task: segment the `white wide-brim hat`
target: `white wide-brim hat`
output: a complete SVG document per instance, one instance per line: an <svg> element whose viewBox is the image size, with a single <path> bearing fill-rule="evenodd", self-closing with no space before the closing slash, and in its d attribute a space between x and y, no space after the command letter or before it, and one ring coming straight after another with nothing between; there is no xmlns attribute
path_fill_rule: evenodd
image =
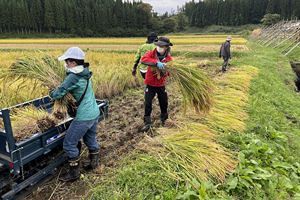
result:
<svg viewBox="0 0 300 200"><path fill-rule="evenodd" d="M60 61L63 61L67 59L73 59L80 60L84 60L85 56L85 53L78 47L72 47L68 49L62 56L58 57L59 62Z"/></svg>

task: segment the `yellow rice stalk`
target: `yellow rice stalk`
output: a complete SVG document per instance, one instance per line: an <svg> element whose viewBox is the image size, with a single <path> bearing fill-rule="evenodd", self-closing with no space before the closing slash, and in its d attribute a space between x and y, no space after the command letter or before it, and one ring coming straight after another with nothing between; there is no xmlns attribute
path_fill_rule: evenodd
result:
<svg viewBox="0 0 300 200"><path fill-rule="evenodd" d="M128 88L136 87L142 85L142 80L138 74L136 79L131 75L133 55L126 53L127 54L101 52L101 54L98 52L89 52L87 60L91 61L91 69L93 72L93 85L95 93L98 98L108 98L113 96L119 94Z"/></svg>
<svg viewBox="0 0 300 200"><path fill-rule="evenodd" d="M14 109L11 115L11 119L12 127L15 139L18 141L18 140L25 139L33 134L37 133L38 132L42 132L54 126L56 126L55 125L57 121L46 111L41 109L38 109L32 106L27 107Z"/></svg>
<svg viewBox="0 0 300 200"><path fill-rule="evenodd" d="M175 82L179 88L183 98L183 104L185 108L189 105L193 107L197 113L201 112L206 113L209 111L212 104L212 96L213 86L212 82L208 76L194 66L186 66L182 64L178 63L172 63L167 69L170 73L171 80Z"/></svg>
<svg viewBox="0 0 300 200"><path fill-rule="evenodd" d="M46 55L41 58L37 57L27 57L23 59L20 59L10 67L4 75L4 78L9 79L14 78L17 80L23 80L29 79L38 81L36 87L41 86L45 87L51 90L59 86L63 80L65 76L65 71L60 62L58 62L56 58ZM64 118L67 116L66 109L66 105L74 105L75 100L71 94L67 94L62 100L56 102L54 107L53 112L58 114L55 116L59 116Z"/></svg>
<svg viewBox="0 0 300 200"><path fill-rule="evenodd" d="M191 123L186 126L178 130L166 130L162 131L163 135L163 144L169 153L164 154L160 154L159 160L162 167L164 169L174 178L178 180L189 180L191 183L194 177L198 180L206 181L210 178L219 182L224 181L226 174L234 169L236 165L236 162L233 158L232 154L219 144L216 141L216 134L208 127L204 125L196 123Z"/></svg>
<svg viewBox="0 0 300 200"><path fill-rule="evenodd" d="M53 109L53 115L56 119L61 120L65 119L67 118L68 106L68 102L66 100L60 99L61 100L57 100L54 102Z"/></svg>
<svg viewBox="0 0 300 200"><path fill-rule="evenodd" d="M41 87L37 88L37 84L36 81L32 80L9 80L7 79L1 83L0 86L0 108L8 107L27 101L31 99L34 99L47 94L47 90L45 87ZM37 89L39 89L39 92L36 92Z"/></svg>
<svg viewBox="0 0 300 200"><path fill-rule="evenodd" d="M165 151L157 153L159 162L162 168L174 179L187 181L193 185L193 179L200 181L205 181L209 179L218 182L224 181L226 175L234 170L237 163L236 159L234 159L234 155L217 142L217 134L220 130L228 132L242 132L245 128L245 121L247 118L246 110L251 79L258 73L257 68L250 66L244 66L237 69L233 69L221 77L216 79L217 88L214 92L214 104L209 114L204 117L191 111L186 115L182 115L177 117L179 128L174 130L161 128L162 137L161 144L165 147Z"/></svg>
<svg viewBox="0 0 300 200"><path fill-rule="evenodd" d="M78 44L84 45L91 44L95 45L99 44L120 45L135 45L133 44L139 45L145 43L145 38L143 37L138 38L132 37L130 38L73 38L51 39L0 39L0 44L48 44L46 45L53 44L63 44L65 45ZM178 45L213 44L220 44L225 41L226 35L215 36L217 35L187 35L185 36L168 36L174 44ZM234 35L232 43L235 44L246 44L247 40L238 35Z"/></svg>
<svg viewBox="0 0 300 200"><path fill-rule="evenodd" d="M247 107L249 87L250 87L250 83L253 78L258 72L257 68L250 66L242 66L237 69L233 69L228 73L224 74L224 75L215 79L215 82L217 86L214 92L213 97L214 101L214 105L211 109L210 113L204 117L196 114L192 112L188 112L189 117L194 120L196 119L201 121L210 127L215 130L221 130L224 132L237 132L242 133L245 129L245 122L248 116L246 111Z"/></svg>
<svg viewBox="0 0 300 200"><path fill-rule="evenodd" d="M5 105L11 105L22 102L26 99L27 100L32 99L38 96L44 95L48 93L41 85L45 85L47 88L52 89L58 86L61 82L65 74L65 70L61 63L58 62L56 58L50 55L58 55L62 53L61 51L47 51L48 54L46 57L44 52L30 52L25 54L24 59L19 59L16 64L12 66L11 63L19 56L14 52L13 52L9 63L6 64L4 68L4 75L0 75L2 78L5 74L6 80L13 80L16 78L20 79L18 83L25 80L31 79L38 80L36 84L29 84L32 85L37 85L35 91L27 94L35 94L28 97L28 95L20 95L22 99L18 98L14 101L10 102L11 98L4 98ZM125 89L139 86L143 84L141 77L138 74L136 79L131 74L133 55L132 53L116 53L89 51L86 59L91 64L90 68L93 73L92 80L95 93L98 98L107 98L119 94L125 90ZM4 107L2 101L0 94L0 107ZM8 91L11 93L16 90L12 88L12 89ZM24 85L28 86L27 82L26 84L22 84L22 88ZM56 106L54 107L58 108L60 107ZM62 110L66 110L64 107ZM55 104L61 103L59 102Z"/></svg>
<svg viewBox="0 0 300 200"><path fill-rule="evenodd" d="M223 130L227 132L243 132L245 128L245 122L247 119L247 115L246 110L248 99L248 94L250 86L251 81L255 75L256 76L258 72L257 68L250 66L243 66L237 69L236 69L215 81L218 86L214 97L215 105L212 109L210 114L206 118L207 124L212 127L216 130Z"/></svg>

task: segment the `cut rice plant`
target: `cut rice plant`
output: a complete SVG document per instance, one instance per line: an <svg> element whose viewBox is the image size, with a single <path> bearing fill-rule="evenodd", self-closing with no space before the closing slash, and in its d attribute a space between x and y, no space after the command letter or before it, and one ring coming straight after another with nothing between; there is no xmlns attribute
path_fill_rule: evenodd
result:
<svg viewBox="0 0 300 200"><path fill-rule="evenodd" d="M158 152L154 152L163 170L167 172L171 178L182 181L186 181L192 185L196 182L208 181L223 182L226 175L235 169L237 162L234 154L218 143L218 137L217 133L224 132L241 132L245 130L245 122L248 116L246 110L251 79L257 74L257 68L250 66L243 66L236 69L232 69L227 73L219 77L215 78L216 88L213 95L214 103L210 111L205 117L189 110L187 115L180 115L176 117L178 129L169 129L163 128L159 130L162 135L160 142L165 150Z"/></svg>
<svg viewBox="0 0 300 200"><path fill-rule="evenodd" d="M65 76L65 71L62 65L55 58L51 56L45 55L45 56L41 58L33 56L31 57L27 57L20 59L19 59L13 64L11 66L7 71L5 74L7 78L26 78L40 81L39 83L44 86L50 89L50 90L56 88L63 80Z"/></svg>
<svg viewBox="0 0 300 200"><path fill-rule="evenodd" d="M212 96L213 96L214 103L208 115L204 117L199 115L189 111L187 117L193 120L199 120L207 125L214 130L229 133L242 133L245 129L245 123L248 117L247 110L248 94L251 80L257 75L258 69L252 66L242 66L236 69L231 69L231 71L221 76L216 77L214 81L216 83L216 87Z"/></svg>
<svg viewBox="0 0 300 200"><path fill-rule="evenodd" d="M5 72L3 76L5 79L26 80L30 79L33 80L37 80L36 84L39 86L45 87L51 90L56 88L60 85L63 80L65 76L65 70L58 60L51 56L46 55L41 58L37 57L26 57L22 59L19 59ZM54 114L58 119L62 119L67 117L67 106L70 105L72 106L75 105L75 99L71 94L67 94L62 100L55 101L54 111L53 109Z"/></svg>
<svg viewBox="0 0 300 200"><path fill-rule="evenodd" d="M192 184L194 179L200 181L214 180L217 182L224 182L226 174L233 171L237 163L232 154L221 145L216 142L216 135L209 127L198 123L190 123L178 130L174 130L168 129L162 130L162 143L168 153L159 154L159 162L162 168L174 179L182 181L187 181Z"/></svg>
<svg viewBox="0 0 300 200"><path fill-rule="evenodd" d="M43 132L56 125L57 121L55 118L46 111L32 106L26 106L28 107L18 108L14 109L11 114L11 120L13 132L14 136L17 141L23 140L31 136L36 133L41 132Z"/></svg>
<svg viewBox="0 0 300 200"><path fill-rule="evenodd" d="M211 127L216 130L222 130L226 132L235 132L242 133L245 129L245 123L248 117L246 110L246 106L248 101L248 94L250 86L251 81L258 73L258 69L252 66L242 66L237 69L232 69L232 73L229 73L222 77L218 77L215 81L218 86L215 93L214 97L215 105L212 109L210 113L205 120L207 124Z"/></svg>
<svg viewBox="0 0 300 200"><path fill-rule="evenodd" d="M192 105L197 113L199 112L206 113L209 111L212 104L212 96L213 86L212 82L209 77L200 70L195 68L194 66L186 66L182 64L178 63L173 63L168 69L171 75L171 80L175 82L179 88L180 91L183 97L183 104L186 109L188 105Z"/></svg>

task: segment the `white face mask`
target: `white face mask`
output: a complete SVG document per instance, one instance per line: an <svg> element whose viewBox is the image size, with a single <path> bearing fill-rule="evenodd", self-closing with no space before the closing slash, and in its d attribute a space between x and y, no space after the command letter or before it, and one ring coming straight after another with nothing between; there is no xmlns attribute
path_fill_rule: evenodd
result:
<svg viewBox="0 0 300 200"><path fill-rule="evenodd" d="M161 53L159 54L164 54L166 50L167 49L157 46L156 50L157 48L157 52Z"/></svg>
<svg viewBox="0 0 300 200"><path fill-rule="evenodd" d="M68 66L67 63L64 63L64 66L65 70L68 70Z"/></svg>
<svg viewBox="0 0 300 200"><path fill-rule="evenodd" d="M76 74L81 73L84 69L85 68L81 65L71 68L68 68L68 71Z"/></svg>

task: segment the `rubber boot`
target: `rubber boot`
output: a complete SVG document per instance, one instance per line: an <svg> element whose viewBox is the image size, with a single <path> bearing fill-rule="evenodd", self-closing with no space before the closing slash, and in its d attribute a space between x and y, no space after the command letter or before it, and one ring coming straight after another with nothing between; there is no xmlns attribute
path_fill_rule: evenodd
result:
<svg viewBox="0 0 300 200"><path fill-rule="evenodd" d="M151 119L151 117L150 116L146 116L145 118L144 116L144 125L141 129L140 131L142 132L146 132L150 129L152 124Z"/></svg>
<svg viewBox="0 0 300 200"><path fill-rule="evenodd" d="M160 118L162 127L166 126L165 125L165 123L168 118L168 113L164 113L162 114L161 114Z"/></svg>
<svg viewBox="0 0 300 200"><path fill-rule="evenodd" d="M222 66L222 72L226 72L227 71L226 67Z"/></svg>
<svg viewBox="0 0 300 200"><path fill-rule="evenodd" d="M74 158L76 159L70 159L68 160L69 166L69 168L65 174L58 179L61 181L66 182L70 182L78 180L80 177L80 167L79 158Z"/></svg>
<svg viewBox="0 0 300 200"><path fill-rule="evenodd" d="M99 150L90 150L89 153L89 160L83 164L85 165L83 166L85 170L92 170L96 169L99 165Z"/></svg>

